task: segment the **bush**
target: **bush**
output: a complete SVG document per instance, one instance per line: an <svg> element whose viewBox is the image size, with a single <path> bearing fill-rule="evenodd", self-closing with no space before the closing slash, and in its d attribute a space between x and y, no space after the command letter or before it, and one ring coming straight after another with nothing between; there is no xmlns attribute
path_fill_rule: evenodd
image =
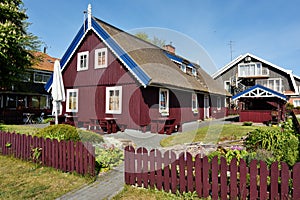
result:
<svg viewBox="0 0 300 200"><path fill-rule="evenodd" d="M76 129L78 130L78 134L82 142L88 142L96 144L101 143L105 142L104 141L102 136L98 134L93 132L80 129Z"/></svg>
<svg viewBox="0 0 300 200"><path fill-rule="evenodd" d="M274 157L276 161L282 161L286 162L289 166L293 166L297 161L299 152L298 151L299 140L293 133L293 132L288 129L284 131L277 129L268 130L266 129L257 129L249 133L246 139L245 144L248 151L253 152L257 151L259 149L263 149L271 152Z"/></svg>
<svg viewBox="0 0 300 200"><path fill-rule="evenodd" d="M243 126L252 126L253 123L251 122L243 122Z"/></svg>
<svg viewBox="0 0 300 200"><path fill-rule="evenodd" d="M45 138L56 139L59 141L63 140L68 141L70 140L75 142L78 141L96 143L102 143L103 141L103 137L93 132L77 129L74 127L69 125L63 124L59 124L57 125L52 125L39 130L34 136L41 137Z"/></svg>
<svg viewBox="0 0 300 200"><path fill-rule="evenodd" d="M96 147L96 169L97 173L100 172L105 172L109 170L113 167L117 166L124 158L123 151L115 147L114 145L108 146L105 144L104 144L100 147Z"/></svg>

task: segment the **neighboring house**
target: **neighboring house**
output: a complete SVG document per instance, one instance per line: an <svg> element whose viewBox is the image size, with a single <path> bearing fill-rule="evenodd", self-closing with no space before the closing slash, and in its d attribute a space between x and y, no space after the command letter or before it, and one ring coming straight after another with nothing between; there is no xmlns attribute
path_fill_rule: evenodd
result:
<svg viewBox="0 0 300 200"><path fill-rule="evenodd" d="M149 126L153 120L163 117L175 119L176 126L182 123L212 117L218 118L226 116L225 99L225 91L222 87L218 87L215 81L199 66L175 55L175 48L170 45L166 46L171 52L144 41L96 18L91 15L91 7L89 6L87 19L83 25L60 61L62 69L64 83L66 91L66 101L63 105L62 114L69 114L77 116L79 121L87 122L94 118L115 117L118 124L125 124L127 128L138 129ZM46 90L51 91L52 78L46 85Z"/></svg>
<svg viewBox="0 0 300 200"><path fill-rule="evenodd" d="M300 77L293 75L292 71L285 69L249 53L247 53L238 57L212 75L212 77L216 80L222 81L224 84L224 88L233 95L235 95L253 86L258 84L266 87L283 94L287 96L287 100L292 103L294 99L299 99L299 95Z"/></svg>
<svg viewBox="0 0 300 200"><path fill-rule="evenodd" d="M242 110L260 110L261 114L263 109L270 115L272 111L277 110L279 113L277 119L279 120L283 120L283 106L287 101L297 106L300 105L299 91L300 81L300 77L293 75L292 71L280 67L254 55L248 53L238 57L212 75L214 79L223 82L225 89L233 95L234 105L237 105L236 100L240 100L238 106ZM252 121L269 121L271 117L270 116L259 119L253 115ZM240 118L241 122L245 120Z"/></svg>
<svg viewBox="0 0 300 200"><path fill-rule="evenodd" d="M36 63L26 72L23 80L11 86L10 90L6 89L0 91L0 120L6 123L23 123L24 119L23 113L32 113L36 117L40 116L41 112L47 113L50 112L50 105L51 107L50 97L51 97L44 87L47 82L50 78L52 74L53 70L53 64L56 59L51 57L45 53L39 52L35 52L34 55L37 59Z"/></svg>

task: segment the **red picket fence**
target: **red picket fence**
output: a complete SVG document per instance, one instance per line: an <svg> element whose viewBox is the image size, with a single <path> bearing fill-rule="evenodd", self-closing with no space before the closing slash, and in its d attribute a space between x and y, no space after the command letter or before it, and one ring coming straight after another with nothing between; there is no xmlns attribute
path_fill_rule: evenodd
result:
<svg viewBox="0 0 300 200"><path fill-rule="evenodd" d="M68 141L61 141L41 138L29 136L22 134L8 133L4 132L0 132L0 153L4 155L12 155L17 158L25 160L31 160L35 162L41 162L42 165L52 167L61 170L65 172L76 172L80 174L84 175L88 174L94 176L95 174L95 148L91 144L87 143ZM35 151L37 154L40 150L40 156L35 156Z"/></svg>
<svg viewBox="0 0 300 200"><path fill-rule="evenodd" d="M130 146L125 147L125 183L131 185L135 185L146 188L151 187L155 187L159 190L170 191L174 193L178 190L182 193L185 192L197 192L198 196L206 198L210 196L214 199L300 199L300 163L296 163L291 171L286 163L280 163L280 168L277 162L273 163L269 169L265 162L253 160L248 167L243 159L238 162L235 157L228 166L225 158L221 158L220 162L216 156L210 163L207 157L201 158L199 154L194 158L188 153L181 153L177 159L175 152L167 151L163 153L158 150L152 150L149 152L144 148L140 148L136 150Z"/></svg>

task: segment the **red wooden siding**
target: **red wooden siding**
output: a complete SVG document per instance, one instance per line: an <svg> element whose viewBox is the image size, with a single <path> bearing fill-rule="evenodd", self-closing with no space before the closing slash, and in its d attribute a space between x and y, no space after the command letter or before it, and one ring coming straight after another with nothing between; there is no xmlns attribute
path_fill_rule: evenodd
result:
<svg viewBox="0 0 300 200"><path fill-rule="evenodd" d="M159 93L159 87L149 87L145 88L141 87L138 81L132 75L114 55L108 47L108 68L94 69L94 54L96 49L105 47L105 44L93 32L89 32L84 39L68 63L63 73L64 82L66 89L77 88L79 93L78 112L78 121L88 121L92 118L114 117L117 118L117 123L122 124L126 124L128 128L138 129L142 126L150 124L151 119L161 117L158 109ZM173 89L169 89L169 118L176 118L176 124L203 119L203 94L198 94L198 102L199 106L198 113L193 113L191 108L192 100L192 92L182 91ZM122 86L122 114L105 114L106 98L106 87L115 85ZM77 71L77 52L89 51L89 65L88 70L82 71ZM218 118L225 115L218 110L213 117ZM65 105L63 111L65 114Z"/></svg>
<svg viewBox="0 0 300 200"><path fill-rule="evenodd" d="M271 115L271 111L269 110L241 110L239 114L240 115L239 118L241 122L249 121L261 123L264 122L266 122L272 119Z"/></svg>
<svg viewBox="0 0 300 200"><path fill-rule="evenodd" d="M0 153L3 155L12 155L17 158L25 160L31 160L35 162L41 162L42 165L52 167L61 170L65 172L76 172L80 174L88 174L94 176L95 174L95 148L91 144L79 142L74 143L71 141L60 141L41 138L29 136L22 134L8 133L0 131ZM33 155L33 149L38 148L42 149L40 157L36 161ZM10 143L10 146L6 145Z"/></svg>
<svg viewBox="0 0 300 200"><path fill-rule="evenodd" d="M188 153L182 153L177 158L175 153L171 151L167 151L163 153L156 149L149 152L144 148L140 148L136 150L130 146L125 147L125 184L134 185L147 188L148 186L169 192L176 193L178 189L180 193L197 191L196 192L200 198L206 198L210 196L214 199L242 199L300 199L300 179L298 174L300 173L300 163L295 164L293 168L289 169L287 163L274 162L269 169L263 161L252 160L248 167L245 161L241 159L239 163L235 157L228 165L225 158L221 158L219 162L215 156L210 163L207 157L201 158L199 154L194 158Z"/></svg>

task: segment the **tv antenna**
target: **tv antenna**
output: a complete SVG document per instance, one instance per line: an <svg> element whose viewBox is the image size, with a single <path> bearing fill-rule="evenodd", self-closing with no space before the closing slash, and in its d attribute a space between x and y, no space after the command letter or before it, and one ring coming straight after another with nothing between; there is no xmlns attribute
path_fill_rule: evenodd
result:
<svg viewBox="0 0 300 200"><path fill-rule="evenodd" d="M230 48L231 62L233 58L232 56L233 50L233 45L234 41L230 40L228 44Z"/></svg>

